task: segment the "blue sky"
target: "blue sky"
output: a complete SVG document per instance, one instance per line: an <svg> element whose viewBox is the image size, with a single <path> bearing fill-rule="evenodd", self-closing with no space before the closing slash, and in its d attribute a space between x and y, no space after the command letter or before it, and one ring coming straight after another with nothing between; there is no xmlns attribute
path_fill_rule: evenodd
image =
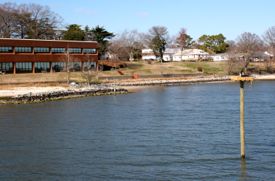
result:
<svg viewBox="0 0 275 181"><path fill-rule="evenodd" d="M235 40L242 32L250 32L255 33L261 36L268 28L275 25L275 0L38 0L0 0L1 3L7 2L22 3L37 3L49 6L51 10L59 14L64 20L64 25L76 23L84 26L88 25L91 27L98 25L104 26L108 30L117 33L127 30L131 30L136 29L141 32L147 32L150 27L157 25L166 26L171 36L176 35L182 27L186 28L188 33L195 39L204 34L215 34L222 33L226 36L228 40Z"/></svg>

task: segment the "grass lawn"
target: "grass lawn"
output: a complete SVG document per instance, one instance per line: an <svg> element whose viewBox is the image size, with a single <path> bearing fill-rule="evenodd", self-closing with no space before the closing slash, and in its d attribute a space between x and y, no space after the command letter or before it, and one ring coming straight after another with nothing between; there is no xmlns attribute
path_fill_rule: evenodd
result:
<svg viewBox="0 0 275 181"><path fill-rule="evenodd" d="M110 77L114 76L119 77L128 76L132 76L133 74L144 75L157 75L155 76L166 74L193 74L202 73L206 75L212 74L221 75L226 75L226 63L208 62L166 62L162 63L158 62L153 62L150 64L144 61L139 61L137 62L128 62L126 68L122 68L108 71L99 71L97 76L103 78L106 77ZM10 74L0 75L0 84L23 83L30 83L28 84L37 83L42 83L47 82L52 84L60 82L66 83L67 81L68 73L64 72L58 72L54 73L38 73L34 74L30 73L24 74L14 74L16 75ZM70 72L69 77L70 81L84 82L86 81L84 73L80 72ZM95 77L96 73L91 74Z"/></svg>
<svg viewBox="0 0 275 181"><path fill-rule="evenodd" d="M138 62L128 63L128 68L119 69L123 72L128 75L132 75L134 73L142 75L155 74L153 75L168 74L184 74L197 73L201 72L208 75L211 74L225 75L226 73L226 63L220 62L164 62L166 63L155 62L152 64L148 64L147 62L141 61L142 62ZM103 74L116 75L117 75L116 70L112 71L106 72L102 72ZM198 67L201 67L201 71L199 71Z"/></svg>

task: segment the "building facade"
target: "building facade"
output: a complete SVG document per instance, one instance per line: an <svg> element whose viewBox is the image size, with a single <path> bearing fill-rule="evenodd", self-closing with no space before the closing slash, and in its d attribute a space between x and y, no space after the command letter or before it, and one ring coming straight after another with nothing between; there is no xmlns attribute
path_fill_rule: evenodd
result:
<svg viewBox="0 0 275 181"><path fill-rule="evenodd" d="M166 61L190 61L203 60L209 58L209 54L206 52L202 50L198 49L186 49L182 51L178 48L167 48L163 53L163 60ZM142 59L145 60L158 60L158 57L155 56L153 50L151 49L142 49Z"/></svg>
<svg viewBox="0 0 275 181"><path fill-rule="evenodd" d="M222 53L218 54L215 54L210 56L214 62L228 61L230 58L228 54L226 53Z"/></svg>
<svg viewBox="0 0 275 181"><path fill-rule="evenodd" d="M157 58L154 53L152 49L142 49L142 60L156 60Z"/></svg>
<svg viewBox="0 0 275 181"><path fill-rule="evenodd" d="M182 51L179 51L173 55L173 60L176 61L194 61L201 60L209 58L209 54L206 52L202 50L198 49L186 49Z"/></svg>
<svg viewBox="0 0 275 181"><path fill-rule="evenodd" d="M7 39L3 38L5 39L0 39L0 71L7 73L25 73L29 72L33 73L44 72L54 72L65 71L69 69L73 71L80 71L86 69L90 69L91 67L95 67L98 60L98 54L97 50L98 44L94 41L78 41L56 40L44 40L22 39Z"/></svg>

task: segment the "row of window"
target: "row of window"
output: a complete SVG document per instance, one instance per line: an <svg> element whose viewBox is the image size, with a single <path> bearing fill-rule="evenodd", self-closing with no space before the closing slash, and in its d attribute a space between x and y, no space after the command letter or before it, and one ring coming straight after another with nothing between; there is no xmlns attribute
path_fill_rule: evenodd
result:
<svg viewBox="0 0 275 181"><path fill-rule="evenodd" d="M30 62L16 62L16 72L31 72L32 70L32 63ZM50 70L50 63L48 62L35 62L34 68L35 66L35 72L49 72ZM3 72L12 72L13 70L13 64L10 62L0 62L0 71ZM67 63L61 62L53 62L52 65L52 70L55 72L59 72L65 70L66 64ZM69 67L71 71L80 71L81 69L81 62L71 62L71 63L69 66ZM95 67L95 62L84 62L83 65L84 70L94 69Z"/></svg>
<svg viewBox="0 0 275 181"><path fill-rule="evenodd" d="M13 51L12 47L0 47L0 52L5 52L6 53L13 52Z"/></svg>
<svg viewBox="0 0 275 181"><path fill-rule="evenodd" d="M47 47L33 47L34 53L65 53L66 51L66 49L64 48L51 48L51 49ZM96 53L96 49L92 48L68 48L68 52L74 54L81 54L83 52L85 54L94 54ZM15 47L15 52L20 53L31 53L32 51L32 47ZM13 48L11 47L0 47L0 53L11 53L13 52Z"/></svg>

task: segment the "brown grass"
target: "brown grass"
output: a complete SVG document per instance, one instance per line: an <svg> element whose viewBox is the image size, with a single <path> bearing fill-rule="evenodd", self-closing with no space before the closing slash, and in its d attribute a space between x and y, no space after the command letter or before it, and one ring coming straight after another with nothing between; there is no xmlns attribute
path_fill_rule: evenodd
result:
<svg viewBox="0 0 275 181"><path fill-rule="evenodd" d="M202 72L207 75L212 74L225 75L225 63L207 62L170 62L164 63L154 62L151 64L146 63L148 62L141 61L139 62L128 62L126 68L117 69L108 71L98 72L98 77L100 78L117 76L118 77L128 76L133 76L133 74L141 75L157 75L155 76L166 74L191 74L202 73L198 71L198 67L202 67ZM33 74L29 73L25 74L12 74L0 75L0 90L2 85L9 86L18 85L25 86L34 85L43 86L41 85L52 86L61 85L65 86L67 81L68 74L65 72L58 72L54 73L39 73ZM79 72L71 72L69 75L71 81L81 82L85 82L83 77L83 73ZM124 74L125 75L120 75L118 70Z"/></svg>

